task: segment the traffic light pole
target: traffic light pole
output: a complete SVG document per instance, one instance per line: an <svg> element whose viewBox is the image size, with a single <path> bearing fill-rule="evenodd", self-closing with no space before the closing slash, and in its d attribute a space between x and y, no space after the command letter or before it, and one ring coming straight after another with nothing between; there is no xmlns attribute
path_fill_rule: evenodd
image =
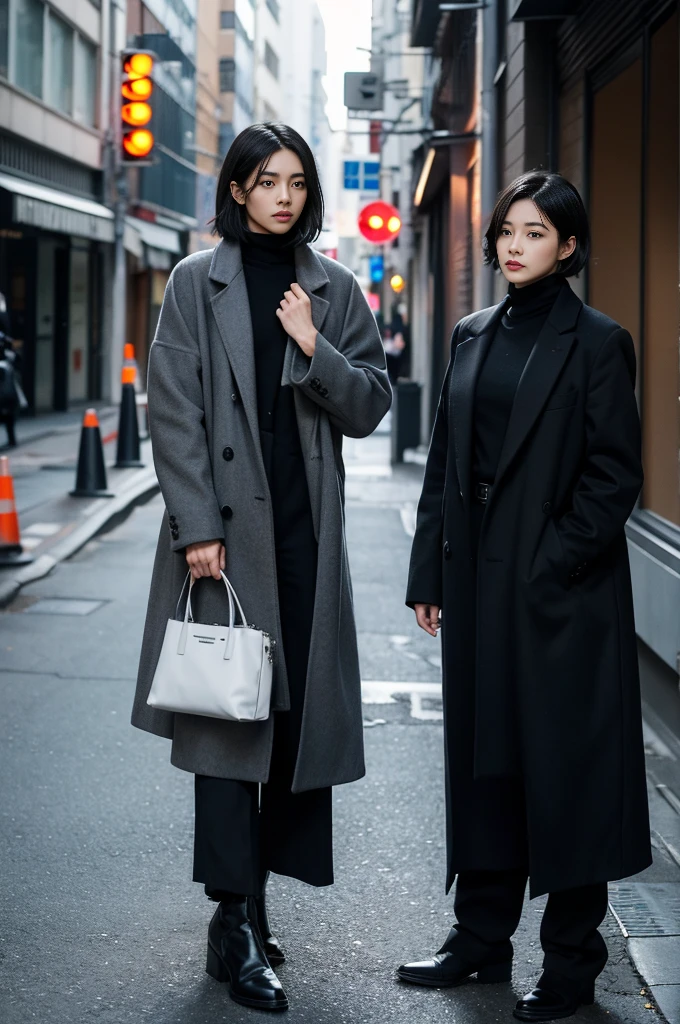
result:
<svg viewBox="0 0 680 1024"><path fill-rule="evenodd" d="M115 177L116 191L116 198L114 210L114 229L115 233L113 286L112 293L112 315L110 376L110 392L111 402L116 404L120 401L121 391L121 372L126 334L126 256L124 243L125 227L125 220L127 213L128 191L127 170L117 156Z"/></svg>

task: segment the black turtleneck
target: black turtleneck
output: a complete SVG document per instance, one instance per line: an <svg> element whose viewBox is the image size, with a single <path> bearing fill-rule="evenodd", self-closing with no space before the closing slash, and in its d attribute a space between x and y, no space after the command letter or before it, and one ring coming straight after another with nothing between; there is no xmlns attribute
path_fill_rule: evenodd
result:
<svg viewBox="0 0 680 1024"><path fill-rule="evenodd" d="M242 259L249 301L252 325L257 389L258 414L260 429L269 433L276 431L279 435L292 428L297 435L292 394L279 394L287 337L286 333L276 313L285 292L296 279L294 250L289 235L266 234L246 231L246 240L241 242Z"/></svg>
<svg viewBox="0 0 680 1024"><path fill-rule="evenodd" d="M562 287L568 287L565 277L554 274L521 288L511 283L508 290L509 306L499 323L478 377L475 395L474 418L473 482L480 481L493 484L517 387L534 344Z"/></svg>

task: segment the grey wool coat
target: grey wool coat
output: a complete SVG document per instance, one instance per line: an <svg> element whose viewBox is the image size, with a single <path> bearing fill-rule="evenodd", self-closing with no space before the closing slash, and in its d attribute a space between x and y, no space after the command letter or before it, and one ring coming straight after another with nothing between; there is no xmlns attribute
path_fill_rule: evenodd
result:
<svg viewBox="0 0 680 1024"><path fill-rule="evenodd" d="M268 780L275 714L263 723L240 723L156 710L146 703L169 618L173 617L186 572L185 547L192 543L224 538L227 574L235 587L248 620L276 638L272 711L289 709L289 695L279 617L272 507L259 439L252 326L239 242L222 240L214 250L193 254L176 265L168 283L149 362L148 401L155 466L166 507L155 558L132 717L135 727L172 739L172 764L192 773L264 783ZM349 782L365 774L359 664L344 528L343 435L360 438L372 432L390 407L391 397L382 344L373 315L351 271L304 244L295 248L296 280L310 298L312 319L317 332L315 353L310 360L289 337L281 385L292 385L318 546L318 574L302 729L292 790L298 792ZM195 589L194 617L203 622L226 622L229 610L223 583L203 578Z"/></svg>

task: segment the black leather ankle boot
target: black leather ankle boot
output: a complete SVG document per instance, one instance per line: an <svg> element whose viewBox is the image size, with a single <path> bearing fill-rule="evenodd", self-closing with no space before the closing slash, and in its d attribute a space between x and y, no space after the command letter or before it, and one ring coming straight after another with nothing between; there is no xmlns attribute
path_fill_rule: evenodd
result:
<svg viewBox="0 0 680 1024"><path fill-rule="evenodd" d="M279 965L285 963L285 955L279 941L271 932L266 903L266 886L269 876L268 872L262 885L261 895L257 897L251 897L251 919L257 925L267 958L272 965Z"/></svg>
<svg viewBox="0 0 680 1024"><path fill-rule="evenodd" d="M206 972L218 981L230 983L230 996L237 1003L262 1010L279 1011L288 1009L288 1000L281 984L269 964L256 926L251 923L248 911L248 897L241 896L227 902L220 902L209 926Z"/></svg>

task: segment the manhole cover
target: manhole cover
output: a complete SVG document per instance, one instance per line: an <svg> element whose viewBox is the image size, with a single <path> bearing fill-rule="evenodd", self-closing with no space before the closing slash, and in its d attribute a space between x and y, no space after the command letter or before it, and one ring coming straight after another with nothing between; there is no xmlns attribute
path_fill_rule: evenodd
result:
<svg viewBox="0 0 680 1024"><path fill-rule="evenodd" d="M64 598L43 598L23 610L26 615L32 613L54 615L70 615L83 616L92 613L106 602L99 600Z"/></svg>
<svg viewBox="0 0 680 1024"><path fill-rule="evenodd" d="M666 936L680 936L680 883L612 883L609 887L609 898L610 906L625 935L633 937Z"/></svg>

